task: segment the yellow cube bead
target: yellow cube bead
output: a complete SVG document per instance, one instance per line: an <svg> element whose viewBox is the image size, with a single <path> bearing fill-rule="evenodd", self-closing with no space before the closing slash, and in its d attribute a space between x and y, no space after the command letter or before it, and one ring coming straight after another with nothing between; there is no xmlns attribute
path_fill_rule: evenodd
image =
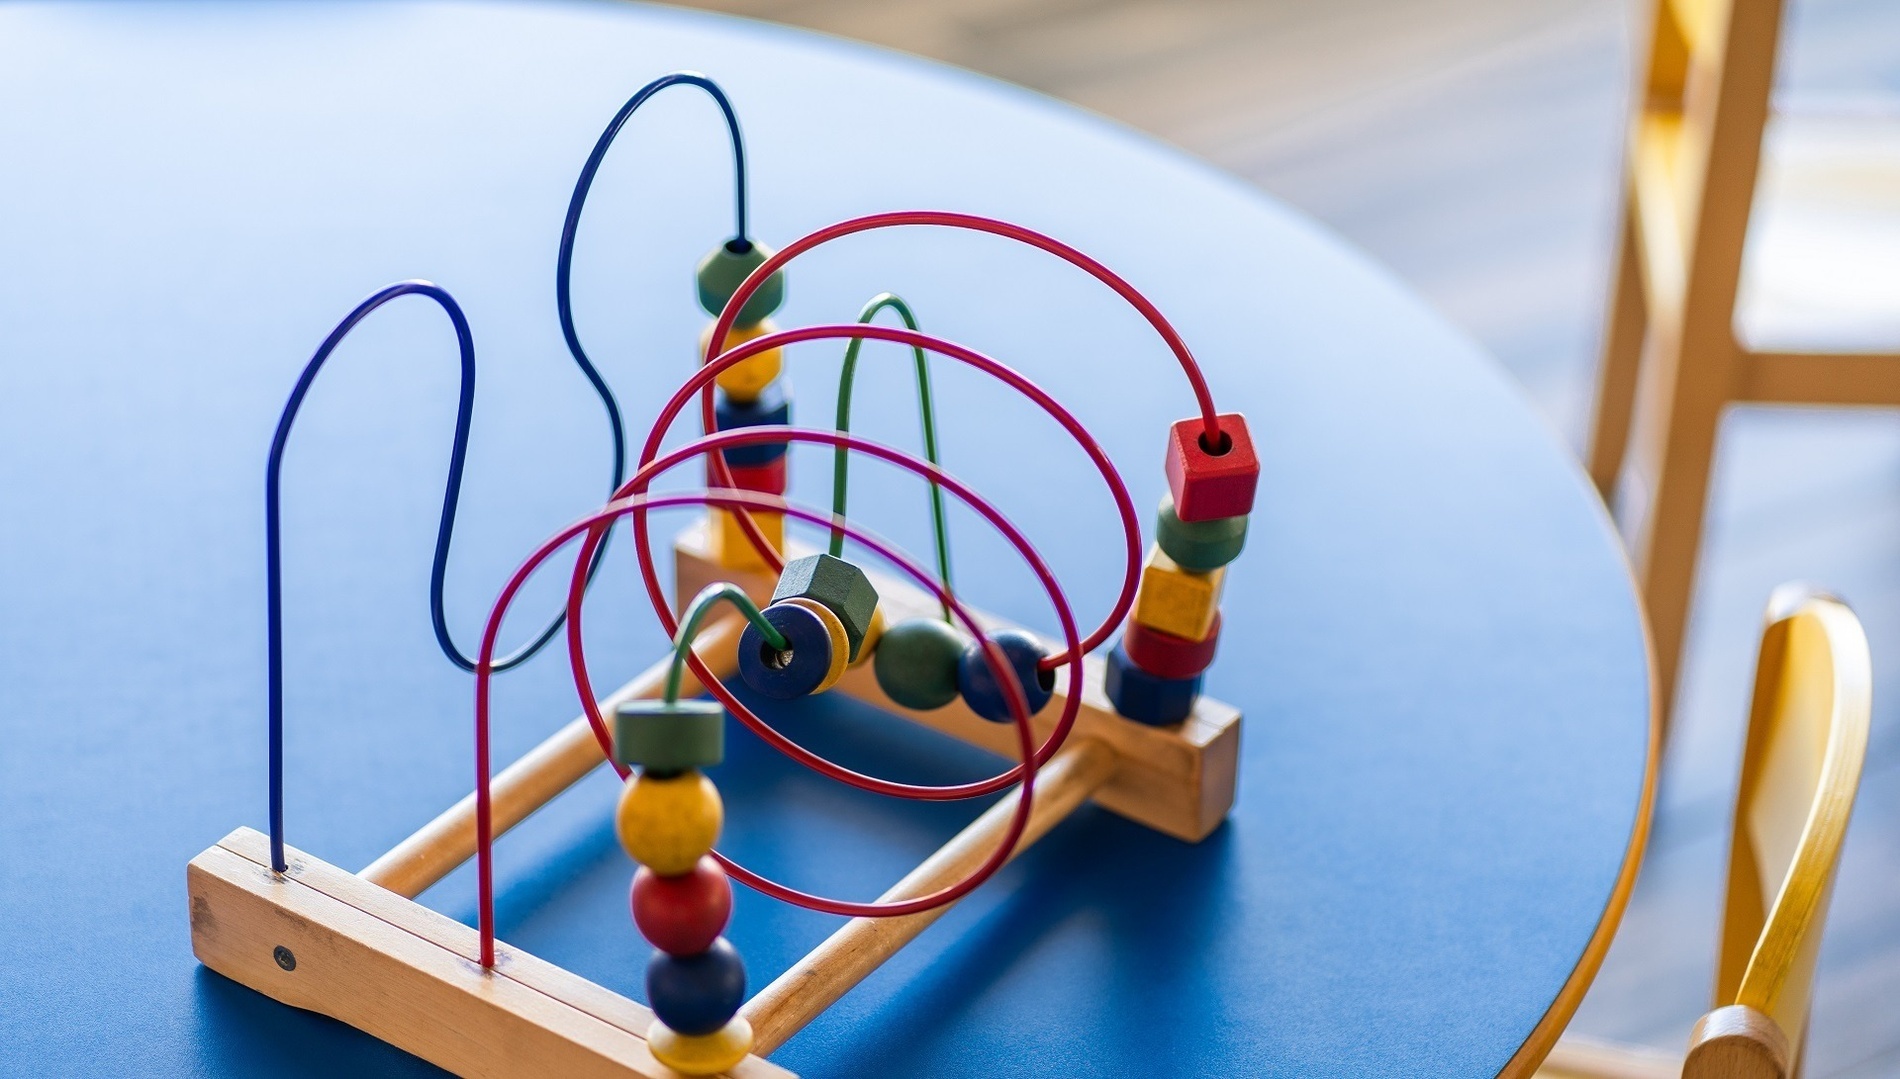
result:
<svg viewBox="0 0 1900 1079"><path fill-rule="evenodd" d="M1151 548L1144 566L1132 616L1135 621L1154 630L1191 641L1204 641L1212 630L1219 605L1226 570L1225 566L1206 572L1184 570L1156 546Z"/></svg>
<svg viewBox="0 0 1900 1079"><path fill-rule="evenodd" d="M744 360L724 370L715 377L715 383L736 403L748 403L757 400L764 388L780 375L782 368L782 350L774 348ZM776 332L778 328L768 319L747 327L734 327L727 336L725 346L728 350L769 333ZM702 362L707 358L713 324L707 324L700 337L699 352Z"/></svg>
<svg viewBox="0 0 1900 1079"><path fill-rule="evenodd" d="M710 552L714 560L721 566L732 569L762 570L766 568L766 563L747 537L734 512L716 507L712 512L710 531ZM750 514L764 535L776 550L783 552L785 545L784 514L754 511Z"/></svg>
<svg viewBox="0 0 1900 1079"><path fill-rule="evenodd" d="M735 1068L745 1059L753 1044L753 1031L745 1017L735 1016L725 1026L710 1034L696 1036L682 1035L656 1019L649 1027L647 1034L648 1048L660 1063L680 1073L691 1076L715 1075Z"/></svg>
<svg viewBox="0 0 1900 1079"><path fill-rule="evenodd" d="M642 772L625 785L615 814L616 835L629 855L661 877L681 876L691 871L715 845L723 823L723 803L714 784L696 769L661 778Z"/></svg>
<svg viewBox="0 0 1900 1079"><path fill-rule="evenodd" d="M834 686L846 671L848 656L848 639L843 622L832 610L816 600L801 596L787 598L778 602L794 604L812 612L826 628L831 644L831 663L825 677L811 693L822 693Z"/></svg>

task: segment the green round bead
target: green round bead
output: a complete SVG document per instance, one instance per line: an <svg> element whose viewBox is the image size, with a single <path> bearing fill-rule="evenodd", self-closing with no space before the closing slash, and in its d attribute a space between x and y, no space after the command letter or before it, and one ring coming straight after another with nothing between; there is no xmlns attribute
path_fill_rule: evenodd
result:
<svg viewBox="0 0 1900 1079"><path fill-rule="evenodd" d="M1157 524L1157 541L1163 552L1181 568L1197 572L1208 572L1230 563L1239 555L1244 546L1249 516L1245 515L1190 522L1183 521L1177 516L1172 498L1164 495L1159 508Z"/></svg>
<svg viewBox="0 0 1900 1079"><path fill-rule="evenodd" d="M735 250L735 246L745 241L733 240L717 247L700 261L696 271L698 299L704 309L716 318L749 274L773 254L771 249L755 242L746 244L743 250ZM773 314L784 301L784 275L780 272L772 275L748 300L738 314L735 325L745 327L754 325Z"/></svg>
<svg viewBox="0 0 1900 1079"><path fill-rule="evenodd" d="M916 710L930 710L945 706L958 698L958 661L968 642L966 636L940 619L910 618L888 627L879 641L873 655L873 667L878 684L885 694L898 704Z"/></svg>

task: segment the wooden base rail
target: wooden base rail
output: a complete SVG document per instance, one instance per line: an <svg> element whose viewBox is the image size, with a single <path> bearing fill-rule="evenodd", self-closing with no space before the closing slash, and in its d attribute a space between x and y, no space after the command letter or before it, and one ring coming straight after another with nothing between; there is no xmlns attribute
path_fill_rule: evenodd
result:
<svg viewBox="0 0 1900 1079"><path fill-rule="evenodd" d="M294 849L286 873L271 871L266 836L242 827L192 860L187 871L194 953L207 967L285 1003L335 1017L459 1075L499 1079L532 1075L677 1079L647 1048L648 1008L499 941L494 969L480 967L477 931L412 901L475 854L474 800L472 793L355 875ZM1228 705L1203 697L1188 720L1172 728L1146 727L1115 714L1101 689L1102 660L1090 656L1080 692L1080 712L1069 742L1038 771L1030 817L1012 858L1089 800L1167 834L1197 842L1223 820L1233 800L1241 716ZM764 1059L945 913L948 906L906 917L852 920L743 1006L755 1038L754 1053L727 1074L735 1079L796 1079ZM586 718L577 718L493 777L494 834L505 833L605 761ZM1003 841L1019 789L1002 798L883 895L885 902L925 895L964 877ZM1013 757L1016 743L1009 725L989 723L959 704L923 714L902 709L884 697L867 665L849 673L837 690L969 743ZM719 573L757 592L770 583L716 567L705 557L703 533L690 529L676 548L677 588L686 597ZM719 678L733 675L742 620L730 616L703 629L694 649ZM888 579L876 580L887 618L935 610L927 595ZM663 659L599 703L608 715L623 701L660 695L669 663ZM1043 736L1072 688L1059 683L1054 702L1035 719ZM684 691L696 695L704 688L689 676Z"/></svg>

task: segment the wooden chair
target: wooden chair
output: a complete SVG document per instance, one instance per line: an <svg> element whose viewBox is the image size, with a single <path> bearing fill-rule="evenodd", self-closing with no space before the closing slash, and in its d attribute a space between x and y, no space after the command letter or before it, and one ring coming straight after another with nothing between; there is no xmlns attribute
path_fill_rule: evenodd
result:
<svg viewBox="0 0 1900 1079"><path fill-rule="evenodd" d="M1743 284L1744 250L1756 197L1783 6L1782 0L1653 0L1647 56L1639 66L1627 158L1618 251L1586 467L1625 533L1652 626L1665 718L1673 700L1704 521L1705 505L1720 419L1730 403L1801 405L1900 405L1900 354L1760 350L1743 341L1736 327L1738 285ZM1775 260L1774 251L1751 255L1751 268Z"/></svg>
<svg viewBox="0 0 1900 1079"><path fill-rule="evenodd" d="M1686 1058L1564 1039L1536 1073L1542 1079L1788 1079L1799 1075L1815 965L1838 859L1860 778L1870 722L1871 678L1867 641L1854 614L1840 602L1795 585L1778 588L1770 603L1761 645L1733 826L1714 1009L1695 1024Z"/></svg>

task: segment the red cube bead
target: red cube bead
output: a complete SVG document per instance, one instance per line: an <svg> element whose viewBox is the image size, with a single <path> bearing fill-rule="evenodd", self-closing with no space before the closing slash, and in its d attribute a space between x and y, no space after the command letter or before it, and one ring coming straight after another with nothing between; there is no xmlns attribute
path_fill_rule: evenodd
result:
<svg viewBox="0 0 1900 1079"><path fill-rule="evenodd" d="M704 855L691 870L681 876L663 877L643 866L634 875L630 898L633 919L641 934L658 949L670 955L689 956L705 952L723 931L729 919L732 905L732 894L728 876L713 858Z"/></svg>
<svg viewBox="0 0 1900 1079"><path fill-rule="evenodd" d="M1126 625L1121 646L1129 659L1142 670L1163 679L1188 679L1200 674L1210 666L1215 656L1220 632L1221 616L1216 611L1211 629L1204 640L1192 641L1158 631L1131 618Z"/></svg>
<svg viewBox="0 0 1900 1079"><path fill-rule="evenodd" d="M766 464L750 466L729 465L734 487L743 490L783 495L787 489L787 455L781 455ZM708 482L712 479L709 473Z"/></svg>
<svg viewBox="0 0 1900 1079"><path fill-rule="evenodd" d="M1246 515L1252 510L1260 465L1244 417L1236 412L1216 417L1225 445L1210 447L1203 444L1204 424L1199 416L1177 421L1170 429L1165 468L1177 515L1181 521L1202 521Z"/></svg>

